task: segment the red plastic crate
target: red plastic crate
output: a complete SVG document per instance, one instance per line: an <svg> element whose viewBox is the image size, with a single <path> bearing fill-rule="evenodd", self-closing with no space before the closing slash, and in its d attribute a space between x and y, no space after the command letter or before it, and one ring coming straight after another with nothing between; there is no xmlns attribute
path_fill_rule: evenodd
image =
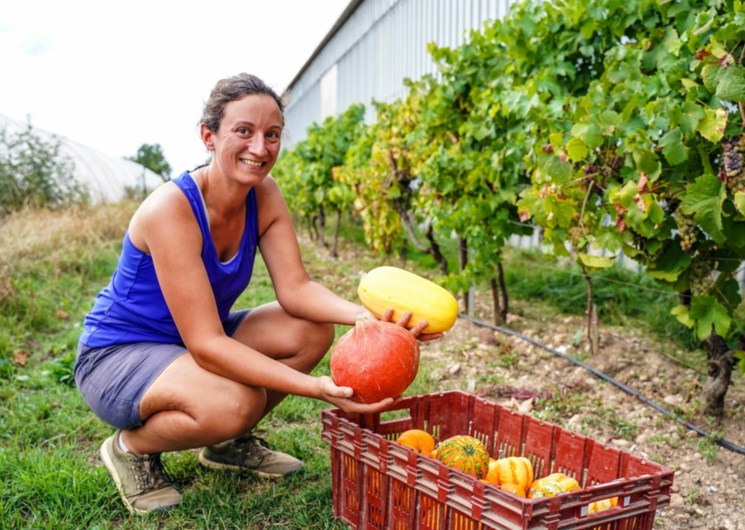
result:
<svg viewBox="0 0 745 530"><path fill-rule="evenodd" d="M331 446L332 482L335 517L354 529L367 530L479 530L484 529L648 530L652 528L656 509L669 503L673 476L671 469L548 423L463 392L454 391L405 398L393 410L371 415L346 414L339 409L324 410L322 439ZM528 499L520 498L394 442L399 435L408 429L421 429L430 433L439 442L452 436L467 434L482 441L494 458L502 449L505 456L525 456L533 463L536 479L558 471L575 478L583 488L551 498ZM618 496L618 507L587 515L589 503Z"/></svg>

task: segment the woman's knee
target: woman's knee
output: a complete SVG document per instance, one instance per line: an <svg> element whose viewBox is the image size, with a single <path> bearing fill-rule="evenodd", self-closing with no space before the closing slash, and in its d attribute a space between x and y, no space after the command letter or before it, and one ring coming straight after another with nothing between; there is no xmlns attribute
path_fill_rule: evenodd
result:
<svg viewBox="0 0 745 530"><path fill-rule="evenodd" d="M335 328L333 324L327 323L314 323L315 325L313 331L314 337L316 341L316 348L322 356L326 353L333 343L335 336Z"/></svg>
<svg viewBox="0 0 745 530"><path fill-rule="evenodd" d="M304 327L298 335L298 353L303 356L312 364L311 369L317 365L327 352L331 346L335 337L335 329L333 324L305 321Z"/></svg>
<svg viewBox="0 0 745 530"><path fill-rule="evenodd" d="M247 432L255 426L261 418L266 405L266 390L262 388L252 387L240 384L233 384L214 399L210 399L206 406L202 407L198 421L201 430L207 435L213 435L221 439L227 439L239 437Z"/></svg>

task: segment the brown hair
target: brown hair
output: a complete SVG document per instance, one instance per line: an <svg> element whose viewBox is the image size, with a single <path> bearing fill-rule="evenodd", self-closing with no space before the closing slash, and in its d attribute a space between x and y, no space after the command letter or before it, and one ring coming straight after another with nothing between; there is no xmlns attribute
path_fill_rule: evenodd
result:
<svg viewBox="0 0 745 530"><path fill-rule="evenodd" d="M282 115L284 126L284 113L285 105L283 100L276 92L257 76L245 73L240 74L219 80L211 92L209 99L205 105L200 123L205 124L212 132L217 132L224 114L225 107L229 102L238 100L247 95L264 95L272 97L277 104Z"/></svg>

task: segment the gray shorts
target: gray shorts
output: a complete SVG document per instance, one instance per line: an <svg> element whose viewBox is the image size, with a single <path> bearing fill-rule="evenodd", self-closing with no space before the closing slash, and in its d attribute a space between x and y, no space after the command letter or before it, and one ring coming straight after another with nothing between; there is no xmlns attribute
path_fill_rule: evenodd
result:
<svg viewBox="0 0 745 530"><path fill-rule="evenodd" d="M139 411L142 397L153 382L171 362L188 351L183 344L140 342L93 348L79 343L74 373L75 380L80 393L93 412L106 423L116 428L126 430L135 429L143 424ZM230 313L228 318L223 324L226 334L231 337L251 310L243 310Z"/></svg>

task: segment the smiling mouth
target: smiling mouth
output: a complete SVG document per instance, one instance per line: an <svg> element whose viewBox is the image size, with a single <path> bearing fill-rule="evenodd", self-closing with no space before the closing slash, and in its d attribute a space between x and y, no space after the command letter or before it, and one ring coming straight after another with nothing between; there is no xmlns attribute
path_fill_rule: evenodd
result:
<svg viewBox="0 0 745 530"><path fill-rule="evenodd" d="M262 167L267 163L265 162L257 162L252 160L246 159L240 159L243 163L251 167Z"/></svg>

